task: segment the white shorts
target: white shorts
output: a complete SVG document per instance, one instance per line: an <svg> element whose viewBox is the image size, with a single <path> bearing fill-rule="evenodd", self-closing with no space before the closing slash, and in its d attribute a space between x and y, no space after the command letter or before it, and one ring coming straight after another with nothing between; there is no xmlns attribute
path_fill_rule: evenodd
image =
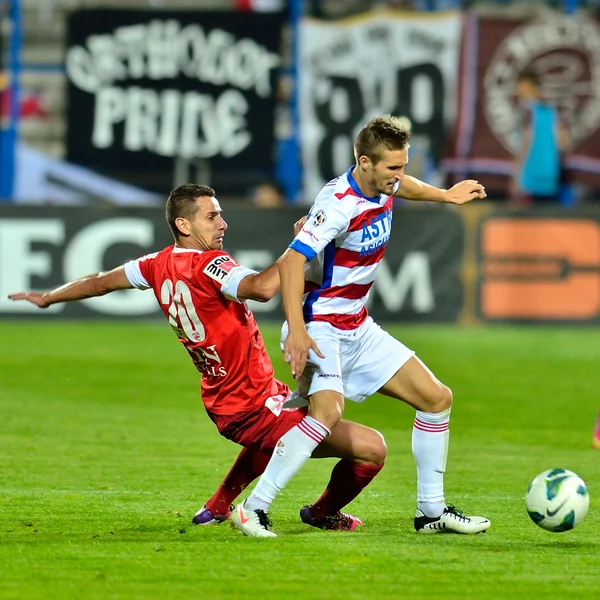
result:
<svg viewBox="0 0 600 600"><path fill-rule="evenodd" d="M354 330L341 330L325 322L311 322L307 324L308 333L314 339L325 358L321 359L311 349L306 367L298 381L300 397L304 399L318 391L331 390L341 393L346 399L356 402L361 402L379 390L416 353L394 338L368 317L360 327ZM281 349L288 333L288 325L286 321L282 326Z"/></svg>

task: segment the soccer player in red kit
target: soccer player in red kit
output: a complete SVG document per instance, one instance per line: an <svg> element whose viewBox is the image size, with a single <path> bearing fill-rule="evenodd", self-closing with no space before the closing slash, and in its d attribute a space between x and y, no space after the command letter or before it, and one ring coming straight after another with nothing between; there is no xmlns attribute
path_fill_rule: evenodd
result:
<svg viewBox="0 0 600 600"><path fill-rule="evenodd" d="M356 423L341 421L333 432L308 414L306 408L286 408L283 403L294 398L287 385L274 378L274 371L253 315L244 302L248 299L267 301L279 291L279 272L275 264L259 274L240 265L222 249L226 225L213 189L207 186L189 184L174 189L167 200L166 218L175 239L175 244L106 272L89 275L48 292L25 292L8 295L13 300L27 300L43 309L58 302L72 301L101 295L122 289L152 290L166 318L201 374L201 394L206 411L222 435L244 447L219 490L196 515L200 520L204 515L227 517L230 504L246 485L261 474L284 434L307 439L308 456L342 458L333 471L331 481L312 513L321 516L310 524L327 529L359 529L363 526L358 518L339 512L381 471L386 453L383 437L377 431ZM266 511L254 510L249 525L256 537L274 537Z"/></svg>

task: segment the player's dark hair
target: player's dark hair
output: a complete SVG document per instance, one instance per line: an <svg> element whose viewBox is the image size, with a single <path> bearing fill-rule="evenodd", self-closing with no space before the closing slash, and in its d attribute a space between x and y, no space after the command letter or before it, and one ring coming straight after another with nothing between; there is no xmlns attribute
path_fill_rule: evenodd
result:
<svg viewBox="0 0 600 600"><path fill-rule="evenodd" d="M408 146L410 139L410 133L405 124L405 120L389 115L374 118L367 123L358 134L354 146L355 157L357 161L363 155L369 158L373 164L378 163L381 159L385 150L402 150Z"/></svg>
<svg viewBox="0 0 600 600"><path fill-rule="evenodd" d="M539 74L535 71L531 69L525 69L519 73L517 78L517 82L527 81L539 88L541 84L541 80Z"/></svg>
<svg viewBox="0 0 600 600"><path fill-rule="evenodd" d="M183 218L192 220L199 207L195 200L200 197L215 197L215 190L206 185L190 184L185 184L177 187L171 191L166 203L165 216L176 242L181 234L175 222L177 218Z"/></svg>

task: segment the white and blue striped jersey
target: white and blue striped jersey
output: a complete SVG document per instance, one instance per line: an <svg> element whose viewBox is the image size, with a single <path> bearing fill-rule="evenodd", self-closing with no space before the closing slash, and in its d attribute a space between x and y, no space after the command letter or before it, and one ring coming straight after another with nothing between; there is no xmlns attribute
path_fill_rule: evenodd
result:
<svg viewBox="0 0 600 600"><path fill-rule="evenodd" d="M345 174L327 183L317 196L305 225L289 246L306 257L308 265L305 271L305 294L303 302L304 321L325 321L340 329L348 330L358 328L367 318L368 314L365 306L381 260L389 241L391 227L394 196L382 194L372 198L364 196L352 175L353 166Z"/></svg>

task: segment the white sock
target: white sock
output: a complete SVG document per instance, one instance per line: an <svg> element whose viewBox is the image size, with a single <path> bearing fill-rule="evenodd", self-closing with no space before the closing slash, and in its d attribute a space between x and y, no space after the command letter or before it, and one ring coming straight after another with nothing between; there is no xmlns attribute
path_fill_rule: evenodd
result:
<svg viewBox="0 0 600 600"><path fill-rule="evenodd" d="M449 437L449 425L450 409L439 413L425 413L417 410L412 435L412 451L417 464L418 484L417 496L418 508L426 515L432 517L439 517L445 508L443 478L446 467Z"/></svg>
<svg viewBox="0 0 600 600"><path fill-rule="evenodd" d="M283 435L277 443L272 456L266 468L254 490L244 503L244 507L249 510L261 510L268 512L271 504L277 494L292 478L300 469L321 441L331 433L327 427L317 420L307 415L301 422Z"/></svg>

